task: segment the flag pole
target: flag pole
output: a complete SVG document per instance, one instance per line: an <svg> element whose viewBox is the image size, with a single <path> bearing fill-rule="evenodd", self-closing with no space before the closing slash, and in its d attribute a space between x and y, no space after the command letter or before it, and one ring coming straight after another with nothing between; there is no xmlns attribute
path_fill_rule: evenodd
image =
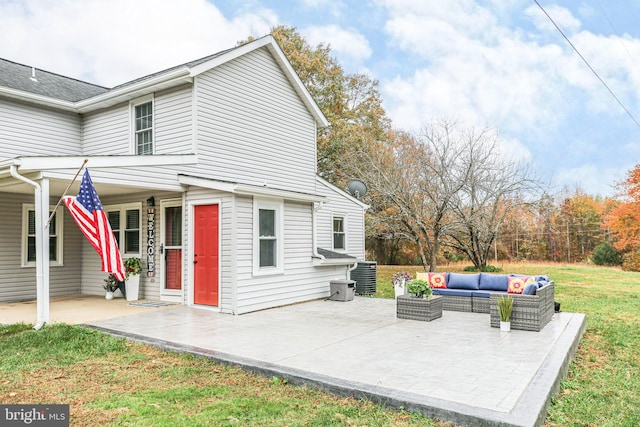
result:
<svg viewBox="0 0 640 427"><path fill-rule="evenodd" d="M53 217L58 207L67 193L69 189L73 184L88 161L88 159L85 159L72 180L71 180L58 201L49 218L46 224L45 228L48 228Z"/></svg>

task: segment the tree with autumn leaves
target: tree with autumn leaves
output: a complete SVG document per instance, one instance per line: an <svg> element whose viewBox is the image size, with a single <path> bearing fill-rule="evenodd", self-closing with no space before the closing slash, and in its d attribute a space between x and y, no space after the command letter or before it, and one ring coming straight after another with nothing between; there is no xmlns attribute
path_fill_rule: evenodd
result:
<svg viewBox="0 0 640 427"><path fill-rule="evenodd" d="M637 164L633 169L629 171L626 179L617 185L620 200L616 202L611 202L607 208L607 212L604 218L603 226L610 231L614 239L613 246L620 251L625 252L623 259L623 268L635 271L640 271L640 164Z"/></svg>

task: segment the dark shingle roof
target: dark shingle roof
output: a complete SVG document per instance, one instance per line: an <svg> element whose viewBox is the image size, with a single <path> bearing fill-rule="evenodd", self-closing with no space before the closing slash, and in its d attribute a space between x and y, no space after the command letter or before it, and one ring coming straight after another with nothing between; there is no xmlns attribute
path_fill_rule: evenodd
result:
<svg viewBox="0 0 640 427"><path fill-rule="evenodd" d="M341 253L336 252L320 248L317 248L317 250L318 254L324 256L326 260L327 259L343 259L347 258L358 259L355 257L347 254Z"/></svg>
<svg viewBox="0 0 640 427"><path fill-rule="evenodd" d="M110 89L103 87L45 71L39 69L35 69L35 81L31 79L32 75L32 67L20 64L0 58L0 86L67 101L74 102L104 93Z"/></svg>

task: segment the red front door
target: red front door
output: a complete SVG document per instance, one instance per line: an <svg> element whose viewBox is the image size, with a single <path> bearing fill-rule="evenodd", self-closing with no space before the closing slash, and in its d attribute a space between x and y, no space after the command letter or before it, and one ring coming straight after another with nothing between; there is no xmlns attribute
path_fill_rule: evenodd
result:
<svg viewBox="0 0 640 427"><path fill-rule="evenodd" d="M194 268L194 304L210 305L214 306L218 306L219 280L219 204L211 205L198 205L194 206L194 254L193 258Z"/></svg>

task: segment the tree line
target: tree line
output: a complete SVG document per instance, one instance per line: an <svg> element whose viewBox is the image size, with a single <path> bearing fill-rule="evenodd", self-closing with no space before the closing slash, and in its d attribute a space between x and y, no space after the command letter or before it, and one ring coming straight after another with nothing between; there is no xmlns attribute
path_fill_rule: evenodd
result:
<svg viewBox="0 0 640 427"><path fill-rule="evenodd" d="M352 178L364 181L370 189L363 201L370 205L366 219L368 257L384 264L416 264L434 272L442 263L467 260L480 270L503 260L532 260L570 262L592 261L608 264L621 264L627 269L640 270L640 165L630 172L626 180L616 186L619 193L614 199L591 196L579 190L550 194L547 185L523 163L500 152L501 139L494 129L469 127L451 120L442 119L425 122L420 133L414 134L393 128L382 104L377 81L364 74L348 74L332 55L328 44L310 45L293 27L277 26L271 32L314 99L330 122L330 126L317 132L318 174L343 189Z"/></svg>

